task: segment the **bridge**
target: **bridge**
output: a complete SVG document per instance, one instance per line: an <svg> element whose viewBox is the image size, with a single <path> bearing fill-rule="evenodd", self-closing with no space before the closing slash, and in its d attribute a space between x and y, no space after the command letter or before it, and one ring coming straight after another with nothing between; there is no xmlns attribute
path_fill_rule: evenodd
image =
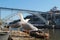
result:
<svg viewBox="0 0 60 40"><path fill-rule="evenodd" d="M6 21L13 17L15 16L20 12L26 14L24 13L28 13L36 16L42 20L43 20L43 23L44 21L46 25L49 25L48 20L47 20L40 15L38 15L43 13L45 12L38 11L28 10L22 9L12 8L0 7L0 20L1 18L1 11L5 10L5 11L9 10L7 11L11 11L12 14L11 14L1 20L5 20L3 21L8 22ZM13 11L17 11L17 13L13 13Z"/></svg>

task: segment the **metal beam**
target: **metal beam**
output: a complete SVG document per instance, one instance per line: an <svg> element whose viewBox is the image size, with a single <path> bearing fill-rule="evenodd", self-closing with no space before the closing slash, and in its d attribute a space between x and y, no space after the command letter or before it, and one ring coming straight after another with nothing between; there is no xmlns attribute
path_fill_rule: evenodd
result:
<svg viewBox="0 0 60 40"><path fill-rule="evenodd" d="M37 11L29 10L22 9L12 8L0 7L0 9L11 10L21 11L28 12L34 12L41 13L41 11Z"/></svg>

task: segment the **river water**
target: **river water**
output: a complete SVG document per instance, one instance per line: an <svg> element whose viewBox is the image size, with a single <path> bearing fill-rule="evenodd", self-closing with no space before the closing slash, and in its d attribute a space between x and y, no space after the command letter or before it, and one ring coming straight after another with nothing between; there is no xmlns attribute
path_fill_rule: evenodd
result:
<svg viewBox="0 0 60 40"><path fill-rule="evenodd" d="M60 29L50 29L49 31L50 35L50 39L48 40L60 40Z"/></svg>

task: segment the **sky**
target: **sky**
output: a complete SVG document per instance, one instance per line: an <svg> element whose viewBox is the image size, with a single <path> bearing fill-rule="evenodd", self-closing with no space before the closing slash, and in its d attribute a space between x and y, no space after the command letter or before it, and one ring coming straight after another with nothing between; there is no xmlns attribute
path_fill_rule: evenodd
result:
<svg viewBox="0 0 60 40"><path fill-rule="evenodd" d="M59 7L57 8L60 9L60 0L0 0L0 7L4 7L13 8L24 9L29 10L42 11L48 11L55 6Z"/></svg>
<svg viewBox="0 0 60 40"><path fill-rule="evenodd" d="M60 7L60 0L0 0L0 7L3 7L14 8L24 9L31 10L43 11L47 11L51 9L52 7L57 6L59 9Z"/></svg>

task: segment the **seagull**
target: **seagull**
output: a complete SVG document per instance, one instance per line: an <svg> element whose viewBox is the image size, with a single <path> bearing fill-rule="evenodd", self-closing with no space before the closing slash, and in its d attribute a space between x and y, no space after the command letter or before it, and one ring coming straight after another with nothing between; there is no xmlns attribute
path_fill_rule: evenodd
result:
<svg viewBox="0 0 60 40"><path fill-rule="evenodd" d="M27 21L31 20L29 19L24 19L22 13L18 13L18 17L19 16L21 21L19 22L22 27L24 30L23 31L28 33L30 36L38 38L44 38L48 39L49 38L49 34L47 33L43 33L45 32L41 30L43 29L39 29Z"/></svg>

